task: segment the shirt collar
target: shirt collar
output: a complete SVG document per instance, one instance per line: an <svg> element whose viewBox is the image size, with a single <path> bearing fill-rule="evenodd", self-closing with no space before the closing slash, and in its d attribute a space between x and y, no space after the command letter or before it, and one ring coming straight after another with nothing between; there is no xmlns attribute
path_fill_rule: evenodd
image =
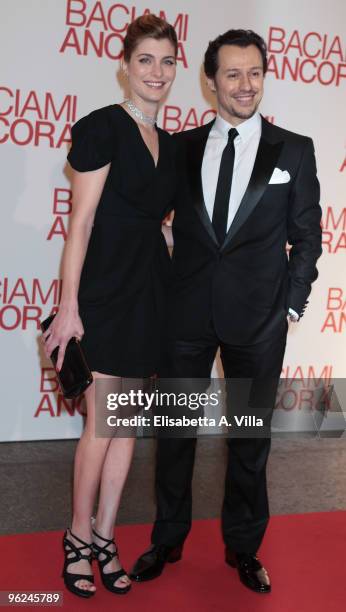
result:
<svg viewBox="0 0 346 612"><path fill-rule="evenodd" d="M236 127L236 128L241 139L244 142L248 141L256 132L261 132L261 117L259 112L256 112L253 116L246 120L241 123L237 126L234 126L230 123L217 114L213 128L219 135L225 138L228 138L228 132L232 127Z"/></svg>

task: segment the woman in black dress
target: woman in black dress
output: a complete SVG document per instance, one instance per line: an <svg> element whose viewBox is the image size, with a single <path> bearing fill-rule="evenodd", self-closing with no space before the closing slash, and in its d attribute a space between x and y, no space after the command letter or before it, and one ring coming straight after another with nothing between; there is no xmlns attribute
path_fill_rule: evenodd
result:
<svg viewBox="0 0 346 612"><path fill-rule="evenodd" d="M176 68L177 38L173 27L154 15L146 15L135 20L129 27L124 43L123 69L128 78L129 100L99 109L80 119L72 128L72 146L68 159L73 169L73 213L63 259L63 291L58 314L44 335L47 356L59 345L57 369L61 368L66 345L72 336L79 338L94 379L112 378L112 388L121 391L124 378L143 378L153 376L157 371L165 320L165 298L170 262L167 246L161 230L162 221L171 209L176 183L174 140L155 124L159 103L174 81ZM86 425L76 450L74 476L73 519L64 536L65 561L63 575L66 587L74 593L89 598L95 591L91 569L91 550L98 559L103 584L114 593L126 593L130 588L130 579L120 565L113 536L114 525L123 487L131 461L135 439L128 437L103 438L95 436L95 382L86 390L87 416ZM97 514L92 525L90 520L99 486L100 490Z"/></svg>

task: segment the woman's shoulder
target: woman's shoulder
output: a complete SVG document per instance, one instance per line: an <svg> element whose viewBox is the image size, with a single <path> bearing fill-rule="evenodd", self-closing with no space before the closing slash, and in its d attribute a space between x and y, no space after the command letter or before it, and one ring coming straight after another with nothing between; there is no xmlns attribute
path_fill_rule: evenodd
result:
<svg viewBox="0 0 346 612"><path fill-rule="evenodd" d="M171 134L166 130L158 126L157 125L157 129L164 139L171 140Z"/></svg>
<svg viewBox="0 0 346 612"><path fill-rule="evenodd" d="M94 110L79 119L72 127L72 147L68 155L68 159L73 168L82 171L97 169L112 161L117 140L116 131L112 117L113 114L112 109L114 105L110 105Z"/></svg>
<svg viewBox="0 0 346 612"><path fill-rule="evenodd" d="M176 143L175 138L173 138L171 134L165 130L157 126L157 130L158 130L161 142L163 141L167 147L168 147L173 151L175 151L177 146Z"/></svg>
<svg viewBox="0 0 346 612"><path fill-rule="evenodd" d="M112 122L113 111L115 105L108 105L93 110L83 116L76 122L75 126L78 124L82 125L87 125L91 128L94 124L98 127L103 125L109 127Z"/></svg>
<svg viewBox="0 0 346 612"><path fill-rule="evenodd" d="M95 109L83 116L74 124L74 126L81 125L87 125L91 128L94 124L99 127L103 125L108 127L112 124L121 122L122 117L124 113L123 112L119 104L111 104Z"/></svg>

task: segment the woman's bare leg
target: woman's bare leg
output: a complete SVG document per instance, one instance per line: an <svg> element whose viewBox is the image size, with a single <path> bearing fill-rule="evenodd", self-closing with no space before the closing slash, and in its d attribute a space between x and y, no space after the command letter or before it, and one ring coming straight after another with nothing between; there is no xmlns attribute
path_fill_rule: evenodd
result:
<svg viewBox="0 0 346 612"><path fill-rule="evenodd" d="M98 509L94 525L95 531L104 538L112 539L114 531L114 526L120 502L123 489L131 462L135 443L135 438L125 438L119 437L112 440L108 449L103 467L102 474ZM116 556L103 569L104 573L108 573L118 571L121 567L119 560ZM124 575L114 582L114 586L123 587L130 583L128 576ZM103 547L106 543L93 534L94 542ZM108 545L107 550L111 552L114 551L114 545ZM104 559L105 555L100 554L100 560Z"/></svg>
<svg viewBox="0 0 346 612"><path fill-rule="evenodd" d="M102 472L98 510L94 526L95 531L104 538L112 539L114 532L114 527L123 489L131 463L135 444L137 428L124 426L116 429L105 459ZM128 394L133 391L143 390L145 384L144 379L123 378L121 392ZM117 417L130 418L136 415L139 409L136 401L132 404L117 410ZM116 557L105 565L103 571L107 573L118 571L122 565ZM115 581L114 585L118 587L126 587L130 582L129 576L124 575ZM106 543L93 534L94 542L101 546ZM114 551L114 545L108 545L107 550ZM107 557L100 555L100 560Z"/></svg>
<svg viewBox="0 0 346 612"><path fill-rule="evenodd" d="M75 455L74 466L73 509L73 517L71 527L71 532L89 544L92 540L91 524L90 519L93 512L96 497L101 477L103 466L108 449L112 440L95 436L95 382L85 392L87 408L87 417L85 427L77 446ZM84 559L72 564L68 567L68 571L72 573L91 574L90 564ZM95 591L96 587L90 582L86 580L78 580L75 584L80 588ZM115 389L117 383L121 390L121 378L112 377L112 385ZM98 378L104 378L107 376L93 371L94 381ZM81 544L68 534L68 538L78 546ZM82 554L88 554L91 549L83 549Z"/></svg>

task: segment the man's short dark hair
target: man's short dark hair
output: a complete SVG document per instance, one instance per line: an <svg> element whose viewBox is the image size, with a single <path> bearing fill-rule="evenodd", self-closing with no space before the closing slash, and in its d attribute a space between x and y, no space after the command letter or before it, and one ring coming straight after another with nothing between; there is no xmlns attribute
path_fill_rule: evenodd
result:
<svg viewBox="0 0 346 612"><path fill-rule="evenodd" d="M210 41L204 58L204 67L205 73L208 78L214 78L218 69L218 52L221 47L225 45L235 45L241 47L247 47L254 44L258 49L261 55L263 64L263 73L266 73L268 64L267 59L267 47L263 38L252 30L232 29L219 36L214 40Z"/></svg>

